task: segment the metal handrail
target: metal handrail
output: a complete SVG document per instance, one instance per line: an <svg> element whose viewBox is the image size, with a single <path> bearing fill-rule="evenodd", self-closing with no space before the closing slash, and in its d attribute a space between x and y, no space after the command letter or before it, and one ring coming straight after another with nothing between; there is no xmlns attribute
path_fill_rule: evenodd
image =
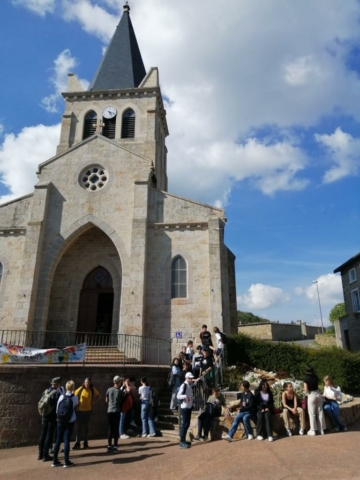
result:
<svg viewBox="0 0 360 480"><path fill-rule="evenodd" d="M86 358L84 363L102 363L107 364L111 363L121 365L135 364L144 365L169 365L171 358L171 341L164 339L147 337L136 335L99 333L95 332L54 331L18 330L0 330L0 343L38 349L61 348L79 344L86 343Z"/></svg>

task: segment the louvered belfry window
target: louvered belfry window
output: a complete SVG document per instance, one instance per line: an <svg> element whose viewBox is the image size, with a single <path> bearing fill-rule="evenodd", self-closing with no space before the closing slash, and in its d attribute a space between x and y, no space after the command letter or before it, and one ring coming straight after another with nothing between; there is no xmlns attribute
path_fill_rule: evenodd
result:
<svg viewBox="0 0 360 480"><path fill-rule="evenodd" d="M103 136L110 139L115 139L115 133L116 121L116 117L109 119L103 118L104 127L103 128Z"/></svg>
<svg viewBox="0 0 360 480"><path fill-rule="evenodd" d="M135 138L135 113L132 109L128 109L123 113L122 120L122 125L121 138Z"/></svg>
<svg viewBox="0 0 360 480"><path fill-rule="evenodd" d="M96 126L94 126L97 122L97 116L96 112L92 111L91 111L85 116L84 127L84 132L83 139L85 139L95 134L96 130Z"/></svg>

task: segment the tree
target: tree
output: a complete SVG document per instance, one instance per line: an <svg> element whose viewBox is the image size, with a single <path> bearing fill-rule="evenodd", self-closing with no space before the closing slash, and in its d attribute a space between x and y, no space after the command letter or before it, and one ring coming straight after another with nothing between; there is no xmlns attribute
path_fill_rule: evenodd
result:
<svg viewBox="0 0 360 480"><path fill-rule="evenodd" d="M270 321L261 317L255 315L250 312L247 312L237 311L237 316L239 324L240 325L250 324L261 323L269 323Z"/></svg>
<svg viewBox="0 0 360 480"><path fill-rule="evenodd" d="M336 304L331 310L329 314L329 321L332 323L334 323L334 321L339 319L341 317L346 315L345 306L345 304L343 303L338 303L340 304Z"/></svg>

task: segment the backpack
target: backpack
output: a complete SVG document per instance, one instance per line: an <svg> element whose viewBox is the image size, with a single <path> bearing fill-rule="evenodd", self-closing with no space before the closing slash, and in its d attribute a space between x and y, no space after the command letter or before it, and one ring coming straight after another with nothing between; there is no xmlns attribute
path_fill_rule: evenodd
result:
<svg viewBox="0 0 360 480"><path fill-rule="evenodd" d="M38 410L40 415L42 416L46 416L50 414L53 410L55 407L56 401L55 403L54 398L57 392L57 390L47 389L43 393L41 398L38 403Z"/></svg>
<svg viewBox="0 0 360 480"><path fill-rule="evenodd" d="M61 401L58 405L57 412L57 421L60 423L69 423L73 414L74 410L74 406L72 400L73 394L69 395L71 396L65 395Z"/></svg>
<svg viewBox="0 0 360 480"><path fill-rule="evenodd" d="M169 387L173 387L175 384L175 380L172 370L171 370L168 375L167 380L167 384Z"/></svg>
<svg viewBox="0 0 360 480"><path fill-rule="evenodd" d="M222 342L224 345L228 343L228 339L226 335L222 332L219 332L221 337Z"/></svg>
<svg viewBox="0 0 360 480"><path fill-rule="evenodd" d="M150 392L149 405L153 407L154 408L158 407L159 403L159 400L156 391L151 389Z"/></svg>
<svg viewBox="0 0 360 480"><path fill-rule="evenodd" d="M121 404L121 412L125 413L131 410L133 406L133 398L131 394L132 393L127 393L123 400Z"/></svg>

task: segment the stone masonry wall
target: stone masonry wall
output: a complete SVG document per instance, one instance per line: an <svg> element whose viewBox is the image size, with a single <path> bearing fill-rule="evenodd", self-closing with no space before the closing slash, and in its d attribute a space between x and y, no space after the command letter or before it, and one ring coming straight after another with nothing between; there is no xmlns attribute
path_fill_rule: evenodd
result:
<svg viewBox="0 0 360 480"><path fill-rule="evenodd" d="M271 324L269 323L263 324L241 325L238 326L238 333L240 333L264 340L272 340L272 331Z"/></svg>
<svg viewBox="0 0 360 480"><path fill-rule="evenodd" d="M38 444L41 428L41 418L38 413L37 404L43 392L48 386L52 378L59 375L63 378L63 387L69 379L74 381L77 389L87 376L91 377L93 384L99 391L102 396L101 400L94 408L90 428L90 439L107 437L107 418L106 414L107 408L104 400L107 389L112 386L112 380L115 375L125 376L135 376L138 382L141 377L146 375L151 386L159 391L166 385L168 369L160 367L134 366L128 367L104 366L87 366L83 367L73 366L68 367L62 366L5 366L0 366L0 448L15 447Z"/></svg>

